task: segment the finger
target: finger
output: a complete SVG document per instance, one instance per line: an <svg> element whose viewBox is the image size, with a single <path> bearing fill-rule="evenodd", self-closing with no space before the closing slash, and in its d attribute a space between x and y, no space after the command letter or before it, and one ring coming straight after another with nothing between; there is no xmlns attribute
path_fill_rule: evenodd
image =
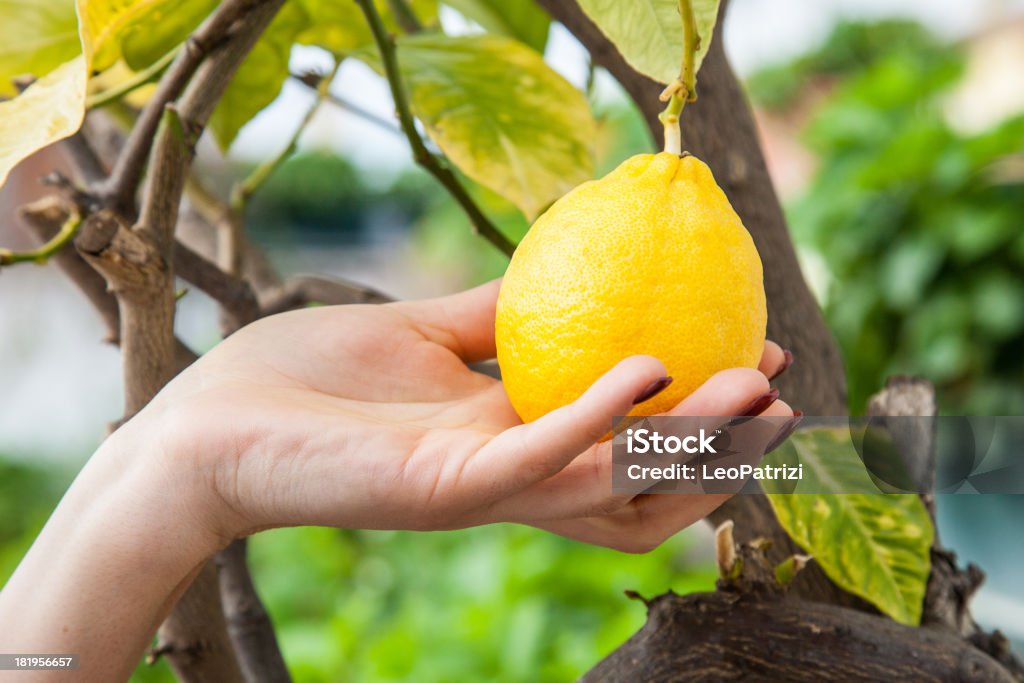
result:
<svg viewBox="0 0 1024 683"><path fill-rule="evenodd" d="M473 485L490 487L495 501L522 490L557 473L581 454L594 446L597 441L611 430L613 417L627 414L632 409L634 400L645 393L650 386L665 376L664 364L650 356L633 356L622 361L602 376L579 399L532 422L508 429L487 444L467 465L465 475Z"/></svg>
<svg viewBox="0 0 1024 683"><path fill-rule="evenodd" d="M539 523L542 528L586 542L629 552L648 552L675 534L707 516L730 498L730 494L685 495L662 494L645 494L635 498L627 505L614 512L596 517L550 520ZM786 403L778 401L762 414L774 417L788 417L794 412Z"/></svg>
<svg viewBox="0 0 1024 683"><path fill-rule="evenodd" d="M791 351L782 348L772 341L766 341L764 351L758 369L767 376L769 380L773 380L787 370L794 363L794 357Z"/></svg>
<svg viewBox="0 0 1024 683"><path fill-rule="evenodd" d="M495 510L520 521L582 516L609 512L628 503L634 496L614 492L612 484L612 461L609 448L598 448L587 453L569 464L556 475L531 487ZM743 415L750 410L750 405L759 405L758 414L773 402L767 379L762 373L747 367L718 372L666 415L707 416L730 416Z"/></svg>
<svg viewBox="0 0 1024 683"><path fill-rule="evenodd" d="M764 350L757 369L770 379L776 376L787 367L787 359L792 359L792 355L782 349L779 345L772 341L768 340L765 343Z"/></svg>
<svg viewBox="0 0 1024 683"><path fill-rule="evenodd" d="M496 355L494 334L495 320L495 310L501 279L453 295L420 301L391 304L408 316L421 326L421 331L432 340L448 348L468 363L491 359Z"/></svg>
<svg viewBox="0 0 1024 683"><path fill-rule="evenodd" d="M761 372L748 368L734 368L718 372L666 414L674 416L733 416L742 415L759 399L767 395L771 391L767 377Z"/></svg>

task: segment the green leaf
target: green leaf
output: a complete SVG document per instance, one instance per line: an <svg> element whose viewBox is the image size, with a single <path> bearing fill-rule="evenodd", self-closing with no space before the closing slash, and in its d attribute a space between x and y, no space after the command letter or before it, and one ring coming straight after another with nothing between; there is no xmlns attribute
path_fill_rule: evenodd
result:
<svg viewBox="0 0 1024 683"><path fill-rule="evenodd" d="M770 481L763 482L780 523L797 544L814 557L826 574L840 587L867 600L898 622L915 625L920 621L923 598L930 571L930 550L934 533L930 518L919 497L913 494L882 494L872 480L854 446L849 429L813 428L795 432L782 447L766 457L766 466L800 462L803 466L804 476L793 493L773 493ZM842 492L835 494L801 493L801 490Z"/></svg>
<svg viewBox="0 0 1024 683"><path fill-rule="evenodd" d="M23 159L40 149L77 131L81 125L84 113L86 89L86 70L84 58L80 55L58 67L34 83L16 98L0 103L0 185L4 183L12 168Z"/></svg>
<svg viewBox="0 0 1024 683"><path fill-rule="evenodd" d="M624 3L620 0L579 0L580 7L617 48L627 62L636 70L661 83L670 83L679 76L682 58L683 37L681 20L678 9L678 0L639 0ZM699 70L702 61L710 46L718 13L719 0L691 0L700 44L695 60L695 70Z"/></svg>
<svg viewBox="0 0 1024 683"><path fill-rule="evenodd" d="M289 74L289 60L291 49L297 37L309 24L309 19L303 8L296 2L287 2L282 8L241 65L214 111L209 123L214 138L223 151L228 149L242 127L276 98Z"/></svg>
<svg viewBox="0 0 1024 683"><path fill-rule="evenodd" d="M137 13L132 20L126 23L121 33L120 46L123 57L126 63L132 70L139 71L154 63L185 40L219 4L219 0L164 0L160 2L147 3L145 8Z"/></svg>
<svg viewBox="0 0 1024 683"><path fill-rule="evenodd" d="M345 55L373 43L373 36L358 5L350 0L299 0L310 19L309 25L298 37L297 42L306 45L313 45L324 48L336 55ZM438 0L413 0L409 4L416 16L426 25L436 24L438 18ZM375 4L389 32L395 34L401 33L386 0L376 0Z"/></svg>
<svg viewBox="0 0 1024 683"><path fill-rule="evenodd" d="M121 58L121 39L125 28L158 7L171 8L175 5L174 0L77 0L80 28L84 49L91 69L102 71L110 67Z"/></svg>
<svg viewBox="0 0 1024 683"><path fill-rule="evenodd" d="M14 96L17 91L12 81L15 77L28 75L43 77L58 66L73 58L81 51L74 0L0 0L0 96Z"/></svg>
<svg viewBox="0 0 1024 683"><path fill-rule="evenodd" d="M533 0L446 0L446 4L454 8L467 18L477 23L488 32L516 39L543 54L547 41L551 19Z"/></svg>
<svg viewBox="0 0 1024 683"><path fill-rule="evenodd" d="M421 120L430 136L446 155L466 175L508 199L532 219L563 194L591 176L596 128L584 96L545 64L537 53L514 40L493 35L453 37L423 34L398 40L399 63L414 113ZM365 49L356 55L380 72L379 53Z"/></svg>

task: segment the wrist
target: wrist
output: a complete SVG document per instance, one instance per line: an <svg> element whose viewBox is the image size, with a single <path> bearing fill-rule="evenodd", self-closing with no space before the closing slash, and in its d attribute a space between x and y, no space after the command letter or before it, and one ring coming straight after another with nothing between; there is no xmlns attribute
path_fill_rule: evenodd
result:
<svg viewBox="0 0 1024 683"><path fill-rule="evenodd" d="M156 540L164 542L170 551L191 562L198 562L209 558L235 538L233 523L204 468L188 450L169 421L144 411L112 433L86 467L95 470L94 476L103 481L104 501L112 520L121 517L120 511L130 513L130 525L140 533L153 534Z"/></svg>

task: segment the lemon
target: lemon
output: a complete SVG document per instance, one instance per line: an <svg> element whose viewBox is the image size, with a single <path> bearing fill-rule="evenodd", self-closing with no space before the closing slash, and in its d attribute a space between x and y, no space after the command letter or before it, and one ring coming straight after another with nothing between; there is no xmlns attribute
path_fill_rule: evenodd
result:
<svg viewBox="0 0 1024 683"><path fill-rule="evenodd" d="M720 369L757 366L763 351L767 315L761 262L751 238L706 165L693 156L663 153L632 156L604 178L584 183L564 196L536 221L515 252L502 283L496 310L496 347L504 385L514 409L525 423L577 399L594 381L628 355L647 354L660 358L675 381L667 390L635 409L631 415L650 415L668 411Z"/></svg>

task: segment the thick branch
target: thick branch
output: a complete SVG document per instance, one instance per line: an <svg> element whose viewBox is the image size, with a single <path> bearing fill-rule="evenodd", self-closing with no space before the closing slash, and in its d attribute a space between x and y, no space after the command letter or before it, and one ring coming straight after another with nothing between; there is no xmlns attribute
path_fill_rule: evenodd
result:
<svg viewBox="0 0 1024 683"><path fill-rule="evenodd" d="M173 327L175 302L171 266L157 248L124 225L113 211L104 209L91 214L87 220L88 227L76 240L76 248L94 268L104 276L110 290L117 295L120 314L120 335L125 369L125 418L130 417L143 408L151 399L177 372Z"/></svg>
<svg viewBox="0 0 1024 683"><path fill-rule="evenodd" d="M247 567L246 559L247 539L238 539L218 554L216 561L219 571L220 593L230 635L238 651L248 655L240 658L246 680L262 683L287 683L291 680L281 654L270 618L259 599Z"/></svg>
<svg viewBox="0 0 1024 683"><path fill-rule="evenodd" d="M173 334L175 302L172 265L178 209L196 141L234 73L280 7L284 0L228 0L213 13L189 40L167 72L133 130L103 192L108 208L91 216L78 241L79 249L104 276L118 296L125 369L126 412L129 416L144 406L175 373L181 361ZM164 653L182 681L242 681L243 677L224 624L215 568L211 563L201 574L180 600L159 631L157 652ZM129 230L122 221L134 217L134 195L148 158L149 162L138 224ZM178 105L169 104L185 88Z"/></svg>
<svg viewBox="0 0 1024 683"><path fill-rule="evenodd" d="M372 0L356 0L370 25L376 41L401 125L412 149L415 161L437 179L460 205L477 232L510 258L516 247L484 214L452 171L427 149L417 130L402 81L394 40L386 31L382 20Z"/></svg>
<svg viewBox="0 0 1024 683"><path fill-rule="evenodd" d="M583 683L634 681L675 682L742 680L754 682L783 681L874 683L878 681L973 683L1016 683L1000 664L955 635L916 628L833 605L744 594L720 592L680 596L670 593L649 600L647 625L582 678Z"/></svg>
<svg viewBox="0 0 1024 683"><path fill-rule="evenodd" d="M146 167L155 135L163 115L166 105L178 97L206 56L223 41L236 22L257 6L263 4L262 0L228 0L220 5L186 42L183 48L176 56L136 122L104 188L110 206L126 217L135 217L135 193Z"/></svg>

